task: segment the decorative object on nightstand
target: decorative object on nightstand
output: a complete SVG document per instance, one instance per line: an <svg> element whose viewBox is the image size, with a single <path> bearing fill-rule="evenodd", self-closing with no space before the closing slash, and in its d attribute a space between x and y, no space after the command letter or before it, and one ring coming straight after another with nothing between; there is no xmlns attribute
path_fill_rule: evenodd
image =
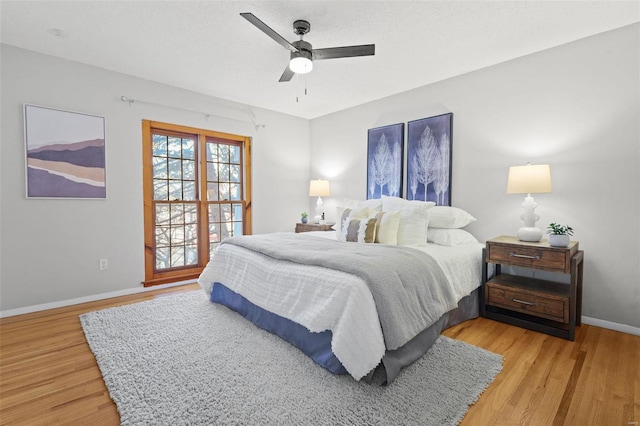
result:
<svg viewBox="0 0 640 426"><path fill-rule="evenodd" d="M540 217L533 212L537 206L531 194L536 193L548 193L552 191L550 171L549 165L534 165L528 164L524 166L514 166L509 168L507 193L526 194L525 200L522 205L524 211L520 218L524 221L524 226L518 229L517 236L520 241L536 242L541 240L543 233L539 228L535 227L535 223Z"/></svg>
<svg viewBox="0 0 640 426"><path fill-rule="evenodd" d="M573 234L573 230L570 226L566 225L562 225L554 223L550 223L547 229L547 234L549 234L548 240L550 245L554 247L567 247L570 242L570 238Z"/></svg>
<svg viewBox="0 0 640 426"><path fill-rule="evenodd" d="M302 212L301 215L301 222L302 224L306 224L308 220L308 214L306 212Z"/></svg>
<svg viewBox="0 0 640 426"><path fill-rule="evenodd" d="M484 251L483 286L481 293L482 299L480 309L481 316L571 340L575 340L575 327L581 323L581 310L584 255L577 241L571 241L566 248L551 247L546 240L539 242L523 242L512 236L500 236L487 241ZM569 276L569 283L556 282L501 273L502 265L516 266L536 270L548 271ZM495 263L495 275L487 281L488 263Z"/></svg>
<svg viewBox="0 0 640 426"><path fill-rule="evenodd" d="M323 205L322 196L330 196L330 186L329 181L325 180L317 179L319 180L311 180L309 187L309 196L316 196L318 197L316 205L316 215L314 218L314 223L318 224L322 221Z"/></svg>

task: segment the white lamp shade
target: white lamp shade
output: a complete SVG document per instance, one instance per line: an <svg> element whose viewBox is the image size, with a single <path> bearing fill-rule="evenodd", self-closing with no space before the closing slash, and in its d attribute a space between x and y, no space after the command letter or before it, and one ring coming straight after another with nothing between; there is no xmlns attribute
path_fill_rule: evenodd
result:
<svg viewBox="0 0 640 426"><path fill-rule="evenodd" d="M507 193L519 194L548 193L552 191L550 171L549 165L534 165L528 164L524 166L514 166L509 168L508 182L507 189Z"/></svg>
<svg viewBox="0 0 640 426"><path fill-rule="evenodd" d="M301 56L290 59L289 67L293 72L299 74L303 74L311 72L313 68L313 62L308 58Z"/></svg>
<svg viewBox="0 0 640 426"><path fill-rule="evenodd" d="M311 180L309 187L309 196L319 196L317 197L326 196L330 196L330 186L329 181L323 180L317 179L319 180Z"/></svg>

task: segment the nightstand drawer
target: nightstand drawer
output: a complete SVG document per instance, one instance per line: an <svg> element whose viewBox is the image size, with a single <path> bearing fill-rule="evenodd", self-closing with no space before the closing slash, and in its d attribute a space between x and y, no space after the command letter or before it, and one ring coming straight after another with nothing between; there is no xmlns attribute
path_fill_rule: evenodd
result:
<svg viewBox="0 0 640 426"><path fill-rule="evenodd" d="M569 298L564 296L558 296L519 288L510 286L504 286L497 283L488 282L485 289L486 293L485 298L487 305L495 306L510 310L565 323L569 323Z"/></svg>
<svg viewBox="0 0 640 426"><path fill-rule="evenodd" d="M487 261L491 263L508 264L534 268L541 267L563 271L568 268L567 259L564 251L547 250L534 247L510 246L506 246L490 244Z"/></svg>
<svg viewBox="0 0 640 426"><path fill-rule="evenodd" d="M486 242L486 262L497 264L505 264L550 271L562 273L570 273L571 259L578 251L578 242L572 241L569 246L565 248L551 247L545 239L539 242L525 242L519 241L514 237L501 236Z"/></svg>

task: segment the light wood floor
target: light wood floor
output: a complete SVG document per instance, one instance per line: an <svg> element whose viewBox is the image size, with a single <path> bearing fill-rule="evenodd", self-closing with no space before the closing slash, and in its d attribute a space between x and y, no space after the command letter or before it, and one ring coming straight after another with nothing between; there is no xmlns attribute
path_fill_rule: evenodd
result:
<svg viewBox="0 0 640 426"><path fill-rule="evenodd" d="M466 415L461 425L605 425L640 426L640 337L585 325L578 328L576 342L572 342L485 319L479 318L459 325L446 331L446 335L503 355L505 359L502 371ZM8 318L0 320L0 424L37 425L71 424L76 425L119 425L119 416L105 386L94 358L85 340L78 318L84 312L160 297L179 292L201 290L194 284Z"/></svg>

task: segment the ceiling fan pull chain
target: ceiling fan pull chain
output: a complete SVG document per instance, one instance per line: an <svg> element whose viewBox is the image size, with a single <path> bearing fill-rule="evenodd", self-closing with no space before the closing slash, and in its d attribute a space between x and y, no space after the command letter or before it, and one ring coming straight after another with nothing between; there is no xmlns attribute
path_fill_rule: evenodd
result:
<svg viewBox="0 0 640 426"><path fill-rule="evenodd" d="M296 103L299 103L299 85L300 87L299 79L299 75L296 73L294 77L295 79L295 87L296 99Z"/></svg>

